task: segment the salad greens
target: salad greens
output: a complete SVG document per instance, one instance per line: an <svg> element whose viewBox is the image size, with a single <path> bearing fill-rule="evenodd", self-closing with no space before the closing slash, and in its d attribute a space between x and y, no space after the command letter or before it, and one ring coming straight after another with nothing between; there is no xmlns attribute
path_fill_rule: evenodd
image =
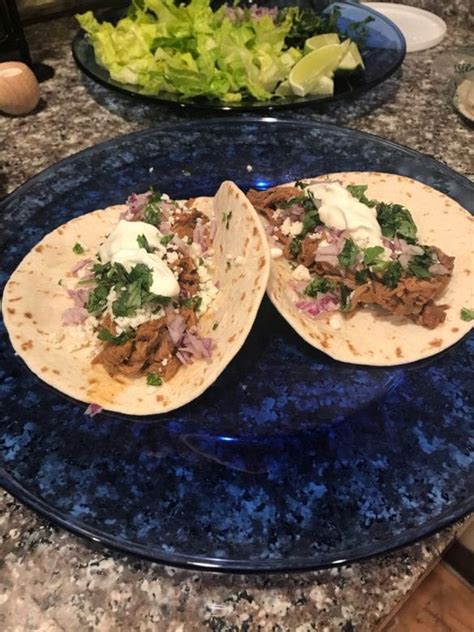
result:
<svg viewBox="0 0 474 632"><path fill-rule="evenodd" d="M313 11L292 7L280 11L276 8L267 9L256 6L251 8L223 5L215 11L211 8L211 0L192 0L187 4L177 4L172 0L133 0L126 16L115 25L105 22L99 23L91 11L75 16L94 47L97 62L107 69L112 79L118 82L139 86L142 94L172 93L187 98L203 96L231 103L240 101L247 96L263 101L275 96L275 89L288 78L290 70L303 55L305 37L337 31L338 9L323 17ZM351 33L364 34L365 22L351 25Z"/></svg>

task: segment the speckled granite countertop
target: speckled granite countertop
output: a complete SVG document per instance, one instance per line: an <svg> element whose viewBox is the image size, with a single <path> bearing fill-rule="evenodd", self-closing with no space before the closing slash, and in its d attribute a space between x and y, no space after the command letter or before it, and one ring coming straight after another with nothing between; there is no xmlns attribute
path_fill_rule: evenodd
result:
<svg viewBox="0 0 474 632"><path fill-rule="evenodd" d="M23 630L82 630L300 630L370 630L389 613L453 538L461 523L398 552L353 566L317 572L268 576L218 575L171 569L123 556L83 541L52 526L5 494L0 496L0 626L4 631ZM63 19L28 28L27 34L35 59L52 65L56 71L55 78L42 85L42 102L38 112L23 118L0 117L0 196L10 192L39 170L93 143L168 120L182 120L204 115L138 104L128 98L112 94L81 76L73 63L68 46L75 29L72 19ZM463 173L474 173L474 154L471 129L464 125L429 78L433 60L447 47L474 43L472 31L448 18L448 36L441 47L407 57L402 73L358 100L317 110L308 108L285 114L285 118L323 118L380 135L431 155Z"/></svg>

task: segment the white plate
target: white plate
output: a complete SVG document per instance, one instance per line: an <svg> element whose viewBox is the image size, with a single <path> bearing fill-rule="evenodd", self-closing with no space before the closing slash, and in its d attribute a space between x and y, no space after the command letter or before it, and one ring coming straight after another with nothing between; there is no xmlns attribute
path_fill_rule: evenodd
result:
<svg viewBox="0 0 474 632"><path fill-rule="evenodd" d="M403 34L406 40L407 48L408 53L427 49L437 45L442 41L446 33L446 23L438 16L425 10L418 8L400 4L395 4L384 2L361 2L366 6L375 10L387 17L399 27Z"/></svg>

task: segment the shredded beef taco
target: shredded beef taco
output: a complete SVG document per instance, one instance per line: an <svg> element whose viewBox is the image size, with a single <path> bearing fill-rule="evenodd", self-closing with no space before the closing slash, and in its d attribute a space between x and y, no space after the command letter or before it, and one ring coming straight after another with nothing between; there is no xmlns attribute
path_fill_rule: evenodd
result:
<svg viewBox="0 0 474 632"><path fill-rule="evenodd" d="M224 182L214 197L177 202L153 191L130 197L126 204L92 212L72 220L50 233L24 258L7 283L3 299L3 316L14 348L31 370L47 383L68 395L92 405L92 413L102 408L129 414L143 415L160 413L178 408L196 398L212 384L241 347L253 324L269 276L269 253L265 235L257 216L243 193L232 182Z"/></svg>
<svg viewBox="0 0 474 632"><path fill-rule="evenodd" d="M308 343L341 361L380 366L407 363L431 356L454 344L470 330L474 304L473 245L473 219L469 212L445 195L417 181L394 174L356 172L332 174L272 188L265 191L248 191L248 197L263 219L274 257L268 288L268 296L284 318Z"/></svg>

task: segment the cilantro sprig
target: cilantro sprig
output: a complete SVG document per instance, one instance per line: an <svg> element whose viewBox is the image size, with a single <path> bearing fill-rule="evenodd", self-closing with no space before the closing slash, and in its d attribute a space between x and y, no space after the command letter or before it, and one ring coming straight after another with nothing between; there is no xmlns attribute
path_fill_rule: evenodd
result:
<svg viewBox="0 0 474 632"><path fill-rule="evenodd" d="M415 244L417 240L417 228L411 215L410 211L401 205L381 202L376 206L377 214L377 220L381 228L383 236L390 238L398 237L404 239L411 244Z"/></svg>
<svg viewBox="0 0 474 632"><path fill-rule="evenodd" d="M463 307L460 312L460 316L463 321L469 322L473 320L474 320L474 309L470 309Z"/></svg>
<svg viewBox="0 0 474 632"><path fill-rule="evenodd" d="M333 284L328 280L324 278L318 277L314 277L304 290L304 294L311 297L316 297L318 293L326 293L333 288Z"/></svg>
<svg viewBox="0 0 474 632"><path fill-rule="evenodd" d="M102 328L99 332L97 337L102 341L109 342L117 346L123 345L129 340L133 338L134 334L132 330L126 330L115 336L111 332L105 328Z"/></svg>
<svg viewBox="0 0 474 632"><path fill-rule="evenodd" d="M360 253L360 249L351 237L345 240L344 245L340 253L337 258L341 267L345 268L349 268L353 266L357 263Z"/></svg>
<svg viewBox="0 0 474 632"><path fill-rule="evenodd" d="M161 212L159 208L159 204L162 199L162 195L151 187L150 188L150 195L148 200L142 212L141 220L154 226L156 226L160 223L161 219Z"/></svg>
<svg viewBox="0 0 474 632"><path fill-rule="evenodd" d="M85 248L78 242L76 242L72 249L74 253L80 255L85 253Z"/></svg>

